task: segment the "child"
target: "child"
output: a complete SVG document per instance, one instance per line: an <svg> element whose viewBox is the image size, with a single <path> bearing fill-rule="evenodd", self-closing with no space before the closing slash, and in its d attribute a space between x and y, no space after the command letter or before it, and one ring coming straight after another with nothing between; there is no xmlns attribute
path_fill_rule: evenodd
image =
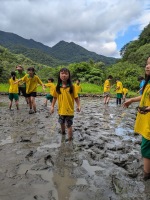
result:
<svg viewBox="0 0 150 200"><path fill-rule="evenodd" d="M145 83L145 78L143 76L139 76L138 79L138 80L140 83L140 88L138 92L136 92L141 94L139 95L142 95L143 89L143 87Z"/></svg>
<svg viewBox="0 0 150 200"><path fill-rule="evenodd" d="M117 78L116 81L116 91L117 95L116 98L117 96L116 101L117 106L118 104L121 105L122 93L123 86L119 78Z"/></svg>
<svg viewBox="0 0 150 200"><path fill-rule="evenodd" d="M105 79L104 86L104 94L103 92L104 100L104 104L108 104L110 99L110 90L111 86L110 81L111 81L113 77L110 75L109 75L107 79L106 81Z"/></svg>
<svg viewBox="0 0 150 200"><path fill-rule="evenodd" d="M144 87L143 88L143 94L137 97L132 98L127 101L123 104L124 107L128 107L131 103L140 101L140 104L138 108L138 113L136 119L134 130L137 134L138 133L142 135L142 138L141 151L144 163L144 180L150 179L150 65L145 66L146 80Z"/></svg>
<svg viewBox="0 0 150 200"><path fill-rule="evenodd" d="M68 139L70 143L72 140L73 133L72 132L72 128L74 113L74 100L76 101L77 107L77 111L80 112L80 103L79 98L77 92L75 88L72 84L70 75L70 71L66 68L62 68L59 73L58 82L53 94L53 100L51 106L50 112L53 113L54 111L54 106L56 102L57 98L58 100L58 106L59 122L61 126L61 129L62 135L65 135L65 125L66 123L68 134Z"/></svg>
<svg viewBox="0 0 150 200"><path fill-rule="evenodd" d="M16 72L15 70L16 74L16 78L19 79L20 79L26 75L26 74L22 66L20 65L19 64L16 68ZM19 94L18 92L19 96L22 92L23 97L24 96L27 103L28 105L28 98L26 96L26 84L22 82L19 83L19 89L18 87L19 90Z"/></svg>
<svg viewBox="0 0 150 200"><path fill-rule="evenodd" d="M49 78L48 81L48 83L44 84L45 87L49 87L50 89L50 94L47 94L46 97L44 104L47 108L47 102L49 99L52 104L53 97L53 95L52 97L55 87L55 86L53 82L54 82L54 79L53 78Z"/></svg>
<svg viewBox="0 0 150 200"><path fill-rule="evenodd" d="M123 88L122 90L123 98L123 102L127 101L126 100L126 98L128 94L128 89L127 88Z"/></svg>
<svg viewBox="0 0 150 200"><path fill-rule="evenodd" d="M82 88L80 82L79 78L78 80L77 78L75 85L74 83L75 89L77 91L79 98L80 96L80 92L82 92Z"/></svg>
<svg viewBox="0 0 150 200"><path fill-rule="evenodd" d="M44 91L45 89L44 85L40 79L36 74L35 76L35 69L33 67L29 67L27 70L28 74L23 77L24 78L19 79L16 83L20 82L21 81L25 82L26 84L26 95L28 99L30 110L29 109L29 114L37 113L36 112L36 106L35 99L37 92L36 93L37 89L37 86L38 84L42 85Z"/></svg>
<svg viewBox="0 0 150 200"><path fill-rule="evenodd" d="M11 78L9 80L10 87L9 88L9 97L10 101L9 108L11 111L13 99L15 99L15 103L18 111L19 109L19 105L18 104L19 100L18 91L18 84L13 84L16 83L14 82L18 80L16 78L16 74L13 70L11 73Z"/></svg>

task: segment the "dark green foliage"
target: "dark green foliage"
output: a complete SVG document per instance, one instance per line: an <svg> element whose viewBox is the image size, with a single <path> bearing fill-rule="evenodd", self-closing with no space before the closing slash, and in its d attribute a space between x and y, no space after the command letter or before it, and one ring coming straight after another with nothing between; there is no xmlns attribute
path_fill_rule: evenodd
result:
<svg viewBox="0 0 150 200"><path fill-rule="evenodd" d="M136 64L142 67L144 67L146 63L147 58L150 56L150 24L148 24L148 26L144 28L144 29L137 40L129 42L129 43L123 46L120 52L120 53L122 56L122 61L128 61L128 62Z"/></svg>

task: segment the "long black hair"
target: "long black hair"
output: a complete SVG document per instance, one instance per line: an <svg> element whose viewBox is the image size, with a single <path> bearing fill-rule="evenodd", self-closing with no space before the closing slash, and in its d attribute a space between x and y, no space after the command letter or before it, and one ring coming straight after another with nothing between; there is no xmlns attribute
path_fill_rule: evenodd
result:
<svg viewBox="0 0 150 200"><path fill-rule="evenodd" d="M145 73L145 83L143 87L143 90L142 91L144 92L146 86L150 80L150 75L146 75Z"/></svg>
<svg viewBox="0 0 150 200"><path fill-rule="evenodd" d="M62 80L60 78L60 73L63 72L68 72L69 73L69 77L67 81L67 84L70 88L69 92L71 93L69 94L73 93L73 85L71 79L70 71L66 68L61 68L63 69L60 69L58 77L58 82L57 83L56 90L58 94L61 94L60 89L62 82Z"/></svg>
<svg viewBox="0 0 150 200"><path fill-rule="evenodd" d="M16 73L17 72L13 71L11 72L11 76L15 82L16 77Z"/></svg>

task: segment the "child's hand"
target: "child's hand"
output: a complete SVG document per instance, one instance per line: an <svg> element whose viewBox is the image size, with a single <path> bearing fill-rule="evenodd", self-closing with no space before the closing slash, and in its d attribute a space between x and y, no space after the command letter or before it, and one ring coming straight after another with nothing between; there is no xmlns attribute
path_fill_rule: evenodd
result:
<svg viewBox="0 0 150 200"><path fill-rule="evenodd" d="M131 103L132 103L131 99L129 99L129 100L123 103L123 107L126 108L128 108Z"/></svg>
<svg viewBox="0 0 150 200"><path fill-rule="evenodd" d="M81 111L81 107L77 107L76 111L77 109L77 112L80 112Z"/></svg>
<svg viewBox="0 0 150 200"><path fill-rule="evenodd" d="M51 106L50 109L50 114L54 113L54 107Z"/></svg>

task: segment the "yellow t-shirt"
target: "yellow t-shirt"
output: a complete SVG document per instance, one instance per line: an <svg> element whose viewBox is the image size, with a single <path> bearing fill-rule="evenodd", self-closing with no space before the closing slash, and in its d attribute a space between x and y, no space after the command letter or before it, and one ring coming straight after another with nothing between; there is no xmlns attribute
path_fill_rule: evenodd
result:
<svg viewBox="0 0 150 200"><path fill-rule="evenodd" d="M75 88L75 90L76 90L78 94L82 91L81 85L80 84L78 85L79 84L74 84Z"/></svg>
<svg viewBox="0 0 150 200"><path fill-rule="evenodd" d="M136 119L134 130L135 132L140 134L145 138L149 140L150 140L150 112L149 112L146 114L141 114L138 112ZM144 92L141 99L140 104L141 107L146 106L150 106L150 83L146 85Z"/></svg>
<svg viewBox="0 0 150 200"><path fill-rule="evenodd" d="M15 82L19 79L15 79L15 81L11 78L10 80L9 78L9 82L10 86L9 89L9 93L18 94L18 83L15 84Z"/></svg>
<svg viewBox="0 0 150 200"><path fill-rule="evenodd" d="M55 84L53 83L48 83L44 84L45 86L50 88L50 95L54 95L53 94L55 88Z"/></svg>
<svg viewBox="0 0 150 200"><path fill-rule="evenodd" d="M119 81L117 81L116 89L117 87L119 88L115 90L117 91L115 92L118 93L122 93L123 86L121 82Z"/></svg>
<svg viewBox="0 0 150 200"><path fill-rule="evenodd" d="M58 94L56 90L56 87L52 96L57 98L58 100L58 111L59 115L73 116L74 114L74 99L78 97L77 91L76 90L74 86L73 87L73 92L71 95L69 91L70 89L70 87L62 88L61 86L60 90L61 94Z"/></svg>
<svg viewBox="0 0 150 200"><path fill-rule="evenodd" d="M26 75L22 78L21 79L22 81L26 83L26 93L29 94L33 92L36 92L37 90L37 86L38 84L42 85L43 84L39 77L36 75L35 75L32 77L31 78L28 74Z"/></svg>
<svg viewBox="0 0 150 200"><path fill-rule="evenodd" d="M128 89L127 88L123 88L122 92L125 96L128 92Z"/></svg>
<svg viewBox="0 0 150 200"><path fill-rule="evenodd" d="M104 92L110 92L110 88L111 84L110 86L110 81L107 79L104 83Z"/></svg>

